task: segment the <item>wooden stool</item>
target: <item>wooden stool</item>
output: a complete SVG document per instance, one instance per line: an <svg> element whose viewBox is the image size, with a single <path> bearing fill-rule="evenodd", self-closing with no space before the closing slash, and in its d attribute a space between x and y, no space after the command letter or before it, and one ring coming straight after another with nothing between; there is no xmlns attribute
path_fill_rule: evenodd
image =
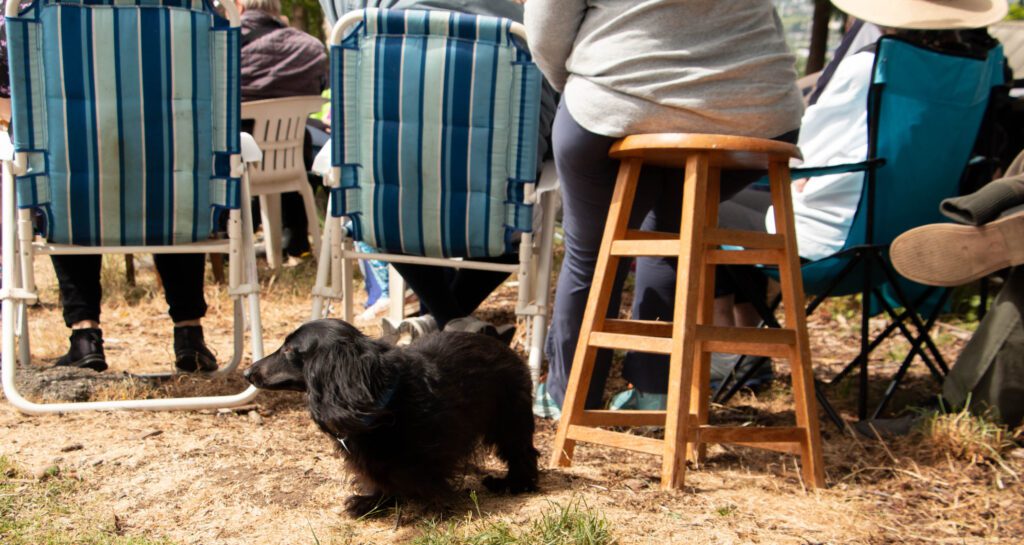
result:
<svg viewBox="0 0 1024 545"><path fill-rule="evenodd" d="M662 489L682 487L687 456L697 463L707 443L729 443L801 455L803 480L810 486L824 487L819 428L804 310L804 298L791 201L789 159L801 156L794 145L764 139L696 134L655 134L629 136L612 145L610 155L621 162L567 389L553 451L551 466L569 466L577 440L662 456ZM708 425L711 351L784 358L791 363L796 427L717 427ZM598 348L669 354L670 362L667 411L627 411L583 410ZM713 326L714 265L769 264L779 268L785 315L785 330ZM663 256L679 257L673 322L606 319L615 273L620 257ZM718 228L718 212L720 171L731 169L768 170L778 235ZM641 169L644 164L686 169L680 234L628 230L627 225ZM611 431L599 426L665 426L664 440ZM722 245L742 246L744 250L721 250Z"/></svg>

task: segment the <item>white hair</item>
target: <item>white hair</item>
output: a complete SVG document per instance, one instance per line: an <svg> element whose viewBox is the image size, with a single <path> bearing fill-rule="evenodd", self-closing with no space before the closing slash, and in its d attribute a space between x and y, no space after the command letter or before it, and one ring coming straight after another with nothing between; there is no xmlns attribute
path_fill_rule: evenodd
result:
<svg viewBox="0 0 1024 545"><path fill-rule="evenodd" d="M281 15L281 7L280 0L240 0L241 3L245 10L250 10L261 11L271 15L277 16Z"/></svg>

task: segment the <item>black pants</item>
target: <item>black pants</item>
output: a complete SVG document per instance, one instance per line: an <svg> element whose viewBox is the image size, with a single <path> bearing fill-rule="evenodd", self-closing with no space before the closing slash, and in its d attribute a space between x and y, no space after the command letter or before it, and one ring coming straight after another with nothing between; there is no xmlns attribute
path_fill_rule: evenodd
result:
<svg viewBox="0 0 1024 545"><path fill-rule="evenodd" d="M470 315L483 301L493 291L509 277L511 273L453 268L397 263L392 264L417 295L428 313L432 315L441 329L451 320ZM510 264L518 262L518 255L513 254L479 261ZM402 294L391 293L391 297L402 297Z"/></svg>
<svg viewBox="0 0 1024 545"><path fill-rule="evenodd" d="M102 255L55 255L51 257L59 284L64 320L68 327L77 322L88 320L99 321L101 293L100 272ZM205 264L205 254L154 254L154 262L163 283L170 316L174 322L198 319L205 315L207 308L203 291Z"/></svg>
<svg viewBox="0 0 1024 545"><path fill-rule="evenodd" d="M719 214L719 226L726 229L767 232L765 221L768 209L771 205L771 195L768 190L757 187L747 187L720 205ZM762 301L766 298L767 278L760 268L747 265L718 265L716 269L715 291L716 297L734 295L737 304L750 302L756 298Z"/></svg>

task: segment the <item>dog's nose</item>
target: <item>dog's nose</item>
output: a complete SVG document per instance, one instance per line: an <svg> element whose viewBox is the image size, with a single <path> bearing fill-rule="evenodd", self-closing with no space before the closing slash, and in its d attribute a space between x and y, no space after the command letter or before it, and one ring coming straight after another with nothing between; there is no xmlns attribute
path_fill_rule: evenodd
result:
<svg viewBox="0 0 1024 545"><path fill-rule="evenodd" d="M246 380L250 380L253 372L253 368L249 367L243 372L243 376Z"/></svg>

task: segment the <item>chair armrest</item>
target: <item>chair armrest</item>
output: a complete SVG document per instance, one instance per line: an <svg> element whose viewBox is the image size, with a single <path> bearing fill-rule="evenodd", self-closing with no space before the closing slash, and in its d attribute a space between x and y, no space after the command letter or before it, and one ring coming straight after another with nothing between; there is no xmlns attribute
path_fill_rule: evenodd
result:
<svg viewBox="0 0 1024 545"><path fill-rule="evenodd" d="M559 189L560 183L555 166L554 161L547 161L543 163L542 169L535 191L538 196L550 191L555 191Z"/></svg>
<svg viewBox="0 0 1024 545"><path fill-rule="evenodd" d="M242 132L240 133L241 151L241 155L243 163L252 163L261 161L263 155L261 150L253 137L248 133Z"/></svg>
<svg viewBox="0 0 1024 545"><path fill-rule="evenodd" d="M13 161L15 154L13 145L9 133L5 131L0 131L0 160L7 161Z"/></svg>
<svg viewBox="0 0 1024 545"><path fill-rule="evenodd" d="M791 178L795 179L802 178L808 178L820 176L851 172L864 171L878 168L885 165L885 158L876 158L861 162L819 167L809 167L795 168L791 169Z"/></svg>

